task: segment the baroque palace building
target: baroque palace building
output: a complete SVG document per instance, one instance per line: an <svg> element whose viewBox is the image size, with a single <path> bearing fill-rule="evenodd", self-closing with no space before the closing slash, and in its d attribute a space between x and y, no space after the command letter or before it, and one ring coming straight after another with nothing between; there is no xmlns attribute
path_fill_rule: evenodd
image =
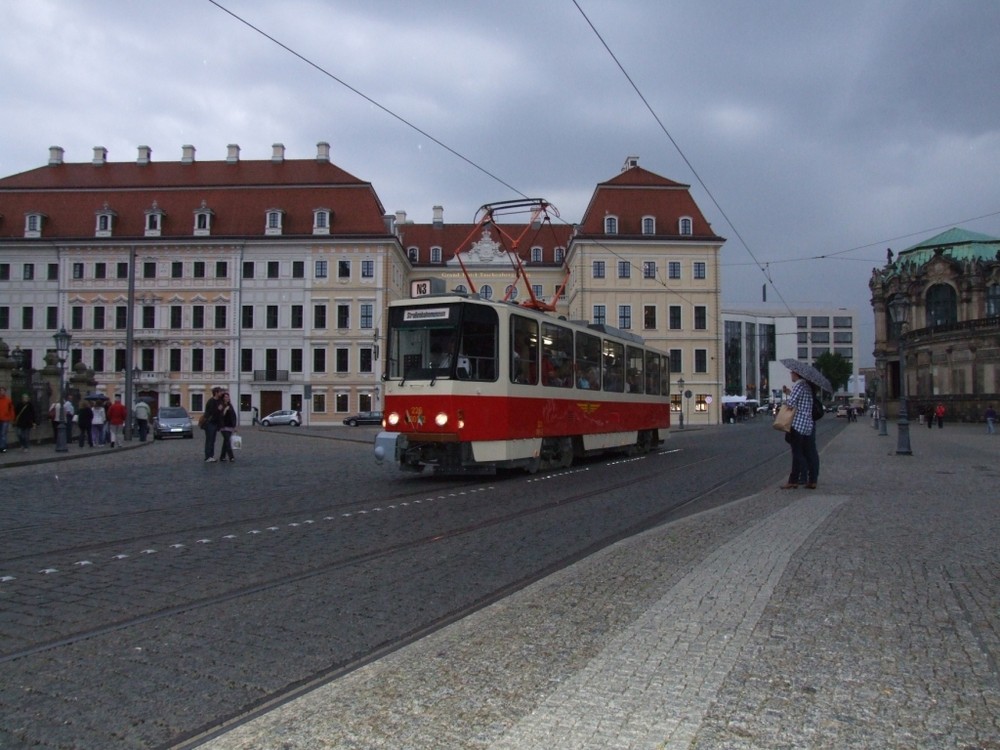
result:
<svg viewBox="0 0 1000 750"><path fill-rule="evenodd" d="M517 301L528 296L522 284L531 283L535 297L557 301L557 314L630 330L670 354L673 381L684 380L689 400L674 392L674 410L685 409L688 422L717 423L721 389L719 252L725 240L714 233L685 186L645 170L630 156L618 176L597 186L581 222L503 227L524 240L517 249L529 277L517 284L501 233L489 226L470 238L473 223L445 224L443 207L434 207L431 224L410 223L403 211L387 214L372 185L331 164L329 144L319 142L314 159L286 159L284 145L274 144L270 160L243 160L238 145L230 145L225 160L199 161L192 146L183 146L180 162L154 162L150 149L142 145L134 162L110 162L105 148L96 147L91 162L66 163L62 148L51 147L48 165L0 180L0 380L50 364L54 333L63 327L72 335L69 362L74 390L142 396L155 406L177 405L199 413L214 385L229 389L247 421L252 410L300 409L307 424L335 424L354 411L379 410L384 313L389 302L435 289L465 288L470 280L482 296ZM468 278L454 256L460 249Z"/></svg>
<svg viewBox="0 0 1000 750"><path fill-rule="evenodd" d="M874 269L869 283L875 320L875 345L876 373L882 387L880 395L887 397L890 414L897 413L902 371L910 419L926 414L938 404L945 404L947 420L980 421L987 405L1000 406L1000 239L954 228L904 250L893 259L889 250L885 267ZM894 299L905 303L906 323L894 323L889 311Z"/></svg>

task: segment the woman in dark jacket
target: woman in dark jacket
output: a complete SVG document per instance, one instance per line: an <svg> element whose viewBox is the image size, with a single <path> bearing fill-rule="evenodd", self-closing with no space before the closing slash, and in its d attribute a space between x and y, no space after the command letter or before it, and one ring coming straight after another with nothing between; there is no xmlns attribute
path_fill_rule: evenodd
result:
<svg viewBox="0 0 1000 750"><path fill-rule="evenodd" d="M228 461L233 462L235 459L231 443L232 436L236 429L238 424L238 418L229 393L223 392L219 405L219 422L223 440L220 458L220 462Z"/></svg>
<svg viewBox="0 0 1000 750"><path fill-rule="evenodd" d="M78 443L79 447L83 448L85 439L92 448L94 444L91 432L93 417L93 410L88 400L83 400L77 414L77 421L80 432L78 439Z"/></svg>
<svg viewBox="0 0 1000 750"><path fill-rule="evenodd" d="M22 394L22 403L18 405L16 413L15 422L22 451L28 450L31 430L38 423L33 405L28 394Z"/></svg>

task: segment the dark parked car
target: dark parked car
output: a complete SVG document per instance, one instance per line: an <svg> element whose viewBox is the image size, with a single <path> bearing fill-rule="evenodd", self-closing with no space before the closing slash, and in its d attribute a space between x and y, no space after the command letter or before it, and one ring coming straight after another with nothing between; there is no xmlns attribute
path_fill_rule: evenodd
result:
<svg viewBox="0 0 1000 750"><path fill-rule="evenodd" d="M298 411L292 410L279 410L265 416L261 421L262 426L283 425L298 426L301 422L301 418Z"/></svg>
<svg viewBox="0 0 1000 750"><path fill-rule="evenodd" d="M373 411L369 412L362 412L348 417L343 420L343 424L350 426L367 425L381 425L383 416L381 411Z"/></svg>
<svg viewBox="0 0 1000 750"><path fill-rule="evenodd" d="M182 407L161 407L153 420L153 439L162 439L168 437L180 437L189 439L193 438L193 427L191 419L187 411Z"/></svg>

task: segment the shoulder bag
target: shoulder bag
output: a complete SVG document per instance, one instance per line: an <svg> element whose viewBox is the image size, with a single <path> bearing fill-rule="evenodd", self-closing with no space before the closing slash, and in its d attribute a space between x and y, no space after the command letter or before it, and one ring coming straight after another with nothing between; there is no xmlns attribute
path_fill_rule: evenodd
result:
<svg viewBox="0 0 1000 750"><path fill-rule="evenodd" d="M772 425L774 429L784 432L790 432L792 428L792 423L795 412L795 408L787 405L782 405L779 410Z"/></svg>

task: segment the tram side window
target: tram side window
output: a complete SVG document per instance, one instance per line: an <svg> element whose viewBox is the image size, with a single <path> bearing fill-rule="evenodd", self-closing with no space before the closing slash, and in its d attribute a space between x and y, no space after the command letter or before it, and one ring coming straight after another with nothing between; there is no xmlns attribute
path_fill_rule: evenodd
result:
<svg viewBox="0 0 1000 750"><path fill-rule="evenodd" d="M661 394L660 387L660 355L654 352L648 351L645 354L646 368L646 394L657 395Z"/></svg>
<svg viewBox="0 0 1000 750"><path fill-rule="evenodd" d="M557 387L572 387L573 383L572 369L573 335L570 329L547 322L542 322L542 379L543 385Z"/></svg>
<svg viewBox="0 0 1000 750"><path fill-rule="evenodd" d="M603 340L604 375L604 390L612 392L623 392L625 381L625 349L623 344L608 340Z"/></svg>
<svg viewBox="0 0 1000 750"><path fill-rule="evenodd" d="M633 393L642 393L644 390L644 353L642 349L635 347L627 346L627 372L628 392Z"/></svg>
<svg viewBox="0 0 1000 750"><path fill-rule="evenodd" d="M663 395L670 395L671 391L670 386L670 358L664 355L660 357L661 361L661 366L659 374L660 380L660 393Z"/></svg>
<svg viewBox="0 0 1000 750"><path fill-rule="evenodd" d="M511 370L510 377L512 382L524 384L538 384L538 325L537 321L515 315L511 315Z"/></svg>
<svg viewBox="0 0 1000 750"><path fill-rule="evenodd" d="M595 336L579 332L576 335L576 354L575 365L576 371L575 375L577 387L583 389L600 390L601 350L601 339Z"/></svg>
<svg viewBox="0 0 1000 750"><path fill-rule="evenodd" d="M458 350L457 368L454 375L460 380L495 381L498 376L497 360L498 352L498 317L495 311L483 305L464 305Z"/></svg>

